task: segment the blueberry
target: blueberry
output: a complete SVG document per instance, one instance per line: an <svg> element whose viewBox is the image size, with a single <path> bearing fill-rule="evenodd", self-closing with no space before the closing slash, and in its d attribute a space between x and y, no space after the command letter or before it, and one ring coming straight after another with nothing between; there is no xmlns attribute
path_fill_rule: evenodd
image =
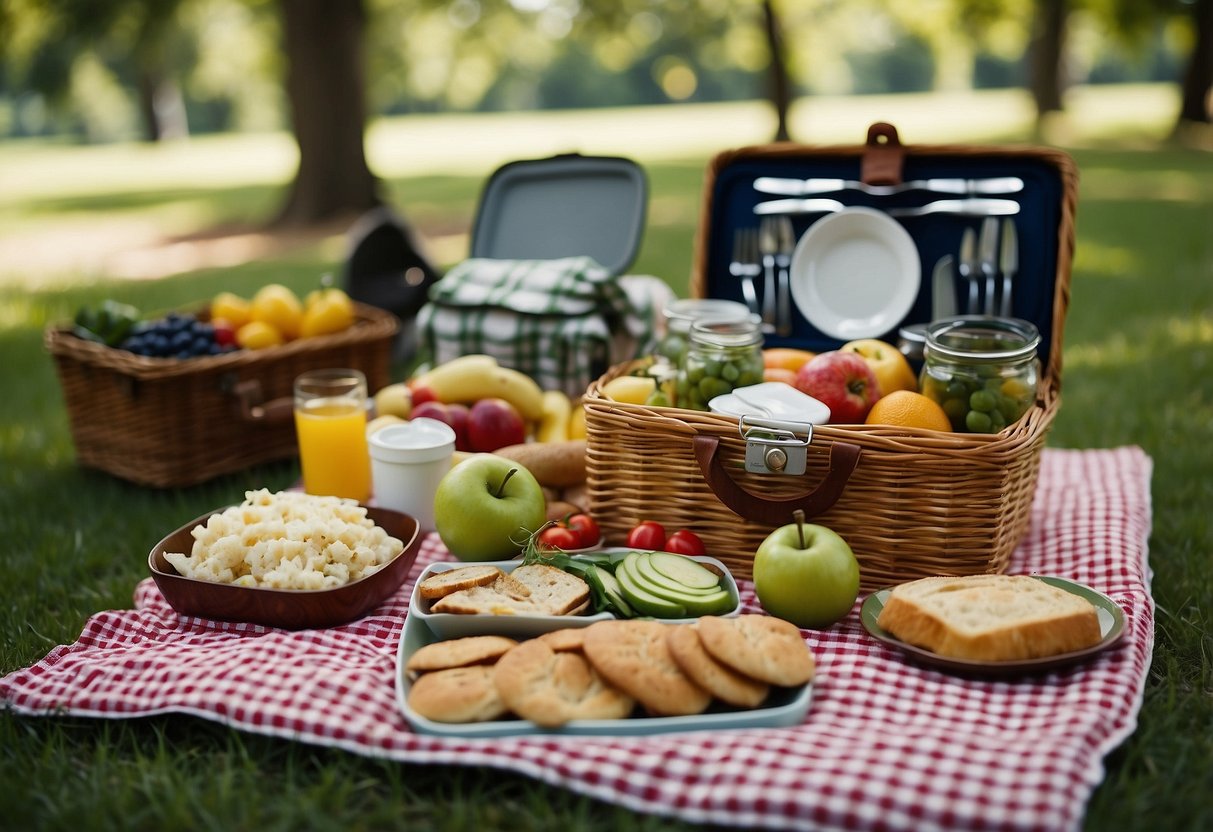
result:
<svg viewBox="0 0 1213 832"><path fill-rule="evenodd" d="M196 336L191 343L191 350L196 355L202 355L207 354L208 350L214 343L213 339L202 336Z"/></svg>
<svg viewBox="0 0 1213 832"><path fill-rule="evenodd" d="M211 323L194 320L190 326L190 330L197 336L204 336L208 338L212 337L215 329Z"/></svg>
<svg viewBox="0 0 1213 832"><path fill-rule="evenodd" d="M176 353L172 356L178 359L188 359L194 357L193 353L187 349L185 350L181 350Z"/></svg>
<svg viewBox="0 0 1213 832"><path fill-rule="evenodd" d="M206 354L214 356L225 352L224 346L212 341L206 349Z"/></svg>
<svg viewBox="0 0 1213 832"><path fill-rule="evenodd" d="M174 351L185 349L192 343L194 339L192 334L187 331L178 331L173 334L170 339L170 344Z"/></svg>
<svg viewBox="0 0 1213 832"><path fill-rule="evenodd" d="M147 340L147 345L150 350L152 355L161 356L167 355L170 351L170 345L168 337L159 333L155 333Z"/></svg>

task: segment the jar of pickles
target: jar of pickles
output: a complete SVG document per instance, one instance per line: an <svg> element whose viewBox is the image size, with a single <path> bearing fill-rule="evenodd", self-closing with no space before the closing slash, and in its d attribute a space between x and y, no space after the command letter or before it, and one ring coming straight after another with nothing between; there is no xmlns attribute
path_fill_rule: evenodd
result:
<svg viewBox="0 0 1213 832"><path fill-rule="evenodd" d="M762 352L763 338L760 325L748 316L732 320L710 319L697 321L691 325L689 342L678 374L676 386L678 406L688 409L707 411L712 398L731 392L735 388L760 383L763 379L764 368Z"/></svg>
<svg viewBox="0 0 1213 832"><path fill-rule="evenodd" d="M1025 320L984 316L961 316L932 323L927 333L920 387L925 395L939 403L947 415L955 432L996 433L1020 418L1035 402L1039 375L1037 352L1040 336L1036 327Z"/></svg>
<svg viewBox="0 0 1213 832"><path fill-rule="evenodd" d="M734 301L706 298L687 298L675 300L664 308L663 313L666 320L666 330L656 349L657 356L666 360L675 367L680 367L690 339L690 328L696 320L718 319L733 320L745 320L751 315L747 307Z"/></svg>

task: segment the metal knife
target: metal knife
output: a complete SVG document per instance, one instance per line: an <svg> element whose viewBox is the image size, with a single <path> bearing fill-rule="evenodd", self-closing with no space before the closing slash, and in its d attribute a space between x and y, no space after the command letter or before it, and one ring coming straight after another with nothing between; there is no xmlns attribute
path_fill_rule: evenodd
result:
<svg viewBox="0 0 1213 832"><path fill-rule="evenodd" d="M1018 270L1018 244L1016 227L1013 220L1007 219L1003 220L999 266L1003 280L1000 313L1003 317L1010 317L1012 313L1012 281Z"/></svg>
<svg viewBox="0 0 1213 832"><path fill-rule="evenodd" d="M924 205L888 208L884 210L892 217L909 217L937 213L967 216L1000 216L1018 214L1021 207L1016 200L986 198L939 199ZM754 208L754 213L759 215L782 214L833 213L849 206L838 200L825 198L783 199L760 202Z"/></svg>
<svg viewBox="0 0 1213 832"><path fill-rule="evenodd" d="M976 252L976 235L972 227L966 227L962 236L959 253L959 273L968 283L968 301L965 314L976 314L978 310L978 283L979 279Z"/></svg>
<svg viewBox="0 0 1213 832"><path fill-rule="evenodd" d="M1018 177L1001 177L972 179L956 178L937 178L908 181L894 185L871 185L861 181L836 178L820 178L798 179L774 177L758 177L754 183L754 189L762 193L791 196L802 196L848 190L858 190L871 195L885 196L912 190L921 190L960 195L1012 194L1023 190L1023 180Z"/></svg>
<svg viewBox="0 0 1213 832"><path fill-rule="evenodd" d="M998 255L999 233L997 218L991 216L984 219L981 228L978 244L978 251L981 272L985 278L985 287L984 312L988 315L995 314L994 296L998 265Z"/></svg>
<svg viewBox="0 0 1213 832"><path fill-rule="evenodd" d="M938 260L933 270L932 289L932 322L957 315L953 266L955 261L950 254L942 257Z"/></svg>

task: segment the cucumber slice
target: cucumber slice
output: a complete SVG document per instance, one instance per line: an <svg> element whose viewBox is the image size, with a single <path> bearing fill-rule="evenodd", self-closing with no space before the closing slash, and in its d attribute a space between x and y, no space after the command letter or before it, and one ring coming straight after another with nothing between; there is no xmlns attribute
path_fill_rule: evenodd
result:
<svg viewBox="0 0 1213 832"><path fill-rule="evenodd" d="M609 571L601 566L594 566L587 577L597 581L604 596L620 617L629 618L633 617L635 613L626 600L617 578Z"/></svg>
<svg viewBox="0 0 1213 832"><path fill-rule="evenodd" d="M711 589L719 586L719 577L713 572L686 556L678 555L662 552L653 552L650 557L650 563L655 570L668 578L688 587L699 589Z"/></svg>
<svg viewBox="0 0 1213 832"><path fill-rule="evenodd" d="M686 607L682 604L654 594L644 587L637 579L632 565L635 558L640 556L640 553L633 553L618 564L615 575L623 595L631 607L641 614L659 618L679 618L686 617Z"/></svg>
<svg viewBox="0 0 1213 832"><path fill-rule="evenodd" d="M655 592L657 588L679 593L679 596L695 594L708 595L714 594L720 590L719 581L710 588L700 589L686 585L666 576L654 568L651 561L651 553L647 553L635 562L637 576L647 585L651 586ZM665 594L660 591L655 594Z"/></svg>
<svg viewBox="0 0 1213 832"><path fill-rule="evenodd" d="M718 615L730 612L735 608L735 602L727 590L722 589L717 592L707 596L691 595L684 596L681 602L685 607L689 616L697 616Z"/></svg>

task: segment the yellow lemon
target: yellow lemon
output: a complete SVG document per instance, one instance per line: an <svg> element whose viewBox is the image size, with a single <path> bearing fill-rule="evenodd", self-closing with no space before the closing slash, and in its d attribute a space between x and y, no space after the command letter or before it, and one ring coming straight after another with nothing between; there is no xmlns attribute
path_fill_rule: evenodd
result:
<svg viewBox="0 0 1213 832"><path fill-rule="evenodd" d="M252 299L250 311L251 321L266 323L278 331L286 341L299 336L304 311L302 303L294 292L281 284L269 284L259 289Z"/></svg>
<svg viewBox="0 0 1213 832"><path fill-rule="evenodd" d="M213 298L210 308L210 316L212 320L222 319L228 322L233 328L237 329L250 321L250 305L247 300L231 292L220 292Z"/></svg>
<svg viewBox="0 0 1213 832"><path fill-rule="evenodd" d="M634 404L644 404L657 387L656 379L650 376L620 376L606 383L603 388L603 394L608 398L615 401Z"/></svg>
<svg viewBox="0 0 1213 832"><path fill-rule="evenodd" d="M941 406L933 400L919 393L903 390L897 390L878 399L869 412L866 421L867 425L884 425L920 428L942 431L951 431L952 427L947 415Z"/></svg>
<svg viewBox="0 0 1213 832"><path fill-rule="evenodd" d="M245 349L256 350L279 345L285 342L281 333L273 326L263 321L252 321L239 328L236 333L236 342Z"/></svg>
<svg viewBox="0 0 1213 832"><path fill-rule="evenodd" d="M324 290L306 306L300 326L299 333L301 337L309 337L340 332L352 325L354 321L354 308L348 297L339 290Z"/></svg>

